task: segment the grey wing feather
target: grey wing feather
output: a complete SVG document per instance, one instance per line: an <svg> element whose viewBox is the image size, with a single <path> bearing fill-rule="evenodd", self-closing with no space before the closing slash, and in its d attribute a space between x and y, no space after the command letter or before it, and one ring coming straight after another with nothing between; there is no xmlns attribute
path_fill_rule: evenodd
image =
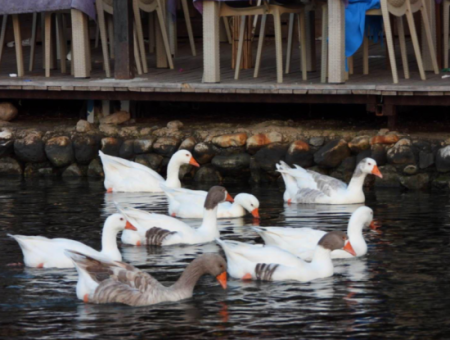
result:
<svg viewBox="0 0 450 340"><path fill-rule="evenodd" d="M176 233L175 231L171 231L164 229L156 227L147 230L147 231L145 235L147 243L147 245L154 245L161 246L163 242L167 237Z"/></svg>
<svg viewBox="0 0 450 340"><path fill-rule="evenodd" d="M307 171L313 178L317 185L318 190L319 190L325 194L325 195L330 196L333 191L344 190L347 188L347 184L335 178L329 176L323 175L314 171L308 170Z"/></svg>
<svg viewBox="0 0 450 340"><path fill-rule="evenodd" d="M257 279L263 281L271 281L273 275L275 271L279 266L279 264L274 264L258 263L255 268L255 272L256 276Z"/></svg>
<svg viewBox="0 0 450 340"><path fill-rule="evenodd" d="M308 188L303 188L305 189L300 189L297 191L296 200L297 203L316 203L317 198L321 198L330 197L326 195L321 191L317 190Z"/></svg>

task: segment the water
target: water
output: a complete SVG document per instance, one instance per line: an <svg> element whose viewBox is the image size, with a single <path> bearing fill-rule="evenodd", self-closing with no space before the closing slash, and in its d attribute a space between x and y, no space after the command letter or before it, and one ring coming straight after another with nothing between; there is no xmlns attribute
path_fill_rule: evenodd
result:
<svg viewBox="0 0 450 340"><path fill-rule="evenodd" d="M375 217L382 223L381 233L365 230L370 252L364 258L335 261L336 273L333 277L309 283L285 282L281 283L259 282L246 282L230 279L227 290L222 290L214 278L206 276L200 280L193 298L177 303L167 303L146 307L136 308L120 305L90 305L77 300L75 290L77 276L74 269L38 269L5 267L7 263L22 261L22 255L16 242L6 237L6 233L74 238L99 249L101 226L107 215L115 211L113 200L127 204L139 204L145 209L158 212L166 212L165 198L160 195L138 194L121 194L105 195L101 181L81 181L45 180L27 181L2 179L0 186L0 241L2 252L0 271L0 338L65 339L118 338L122 339L195 338L240 338L244 337L289 339L302 338L338 339L343 338L433 339L448 338L450 329L449 248L449 198L447 193L420 193L395 190L377 190L367 193L367 205L373 208ZM356 206L287 206L282 203L282 193L276 186L256 188L227 186L230 192L251 191L261 200L261 225L299 226L346 230L347 218ZM120 246L125 260L145 270L167 285L175 281L187 263L198 254L220 250L215 244L196 246L174 246L161 249ZM249 228L255 221L250 217L220 221L223 238L252 242L261 242ZM192 224L199 225L201 221L191 220Z"/></svg>

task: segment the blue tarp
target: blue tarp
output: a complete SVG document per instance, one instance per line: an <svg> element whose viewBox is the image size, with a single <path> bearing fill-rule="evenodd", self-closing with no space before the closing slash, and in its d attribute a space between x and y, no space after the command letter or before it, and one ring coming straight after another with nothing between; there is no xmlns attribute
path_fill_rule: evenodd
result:
<svg viewBox="0 0 450 340"><path fill-rule="evenodd" d="M345 10L345 53L346 57L350 57L359 49L362 44L366 27L366 22L370 26L370 30L373 35L375 42L382 29L382 17L380 16L366 17L366 11L370 9L380 9L380 0L350 0Z"/></svg>

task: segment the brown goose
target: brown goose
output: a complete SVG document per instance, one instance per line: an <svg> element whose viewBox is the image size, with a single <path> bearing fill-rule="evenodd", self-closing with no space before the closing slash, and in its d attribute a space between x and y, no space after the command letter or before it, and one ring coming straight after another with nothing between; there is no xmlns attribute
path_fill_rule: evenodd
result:
<svg viewBox="0 0 450 340"><path fill-rule="evenodd" d="M227 285L225 260L219 254L205 254L198 257L189 264L176 283L169 287L164 286L149 274L141 271L128 263L116 261L105 261L100 258L94 258L75 251L66 250L66 255L73 259L79 275L77 286L77 297L85 302L100 304L107 303L121 303L133 306L145 306L167 301L177 301L192 297L194 287L202 275L207 274L214 275L225 290Z"/></svg>

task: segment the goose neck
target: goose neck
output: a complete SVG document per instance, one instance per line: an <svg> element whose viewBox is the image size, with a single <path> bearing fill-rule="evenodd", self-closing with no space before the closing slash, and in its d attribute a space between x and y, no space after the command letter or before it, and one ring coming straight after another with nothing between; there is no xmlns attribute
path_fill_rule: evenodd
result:
<svg viewBox="0 0 450 340"><path fill-rule="evenodd" d="M116 261L121 261L122 259L121 254L118 248L117 243L117 238L118 230L115 229L107 222L104 227L102 233L102 248L101 253L108 256L112 259Z"/></svg>
<svg viewBox="0 0 450 340"><path fill-rule="evenodd" d="M181 183L179 179L179 170L181 165L177 160L172 157L168 164L167 173L166 185L169 187L175 188L179 188L181 187Z"/></svg>
<svg viewBox="0 0 450 340"><path fill-rule="evenodd" d="M189 264L175 284L173 284L169 289L185 298L192 296L193 290L196 284L202 275L205 274L205 268L202 261L200 259L196 259Z"/></svg>

